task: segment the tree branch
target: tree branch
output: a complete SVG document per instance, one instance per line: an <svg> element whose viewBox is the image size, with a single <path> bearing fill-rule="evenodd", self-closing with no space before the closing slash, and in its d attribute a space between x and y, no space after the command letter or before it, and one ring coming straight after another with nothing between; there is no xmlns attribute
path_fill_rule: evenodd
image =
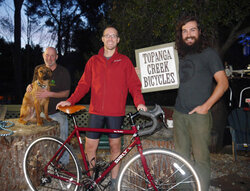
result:
<svg viewBox="0 0 250 191"><path fill-rule="evenodd" d="M220 51L220 55L222 59L223 58L226 52L231 46L238 38L239 35L245 33L250 32L250 27L245 28L239 31L236 31L239 29L243 22L243 20L239 22L238 22L236 26L231 30L231 32L228 37L221 49Z"/></svg>

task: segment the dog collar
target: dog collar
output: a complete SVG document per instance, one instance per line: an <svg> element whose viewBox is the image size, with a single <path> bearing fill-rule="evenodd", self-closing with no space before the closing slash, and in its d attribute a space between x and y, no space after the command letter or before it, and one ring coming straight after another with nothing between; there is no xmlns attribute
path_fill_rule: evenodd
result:
<svg viewBox="0 0 250 191"><path fill-rule="evenodd" d="M37 80L37 85L43 89L47 88L47 85L42 84L38 81Z"/></svg>

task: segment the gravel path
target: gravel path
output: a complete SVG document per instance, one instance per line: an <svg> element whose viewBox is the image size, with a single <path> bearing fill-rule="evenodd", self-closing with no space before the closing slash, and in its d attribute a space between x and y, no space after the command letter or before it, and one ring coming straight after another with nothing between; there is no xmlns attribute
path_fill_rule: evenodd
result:
<svg viewBox="0 0 250 191"><path fill-rule="evenodd" d="M211 156L211 167L212 171L211 176L211 186L209 191L250 191L250 151L247 155L246 153L241 153L241 155L237 155L237 161L234 161L232 154L226 154L220 153L216 154L212 153Z"/></svg>

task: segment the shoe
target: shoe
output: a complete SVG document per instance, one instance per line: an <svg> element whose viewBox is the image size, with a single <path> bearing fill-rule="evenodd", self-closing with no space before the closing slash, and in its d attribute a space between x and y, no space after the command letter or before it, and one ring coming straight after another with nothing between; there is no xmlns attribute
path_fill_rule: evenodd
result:
<svg viewBox="0 0 250 191"><path fill-rule="evenodd" d="M109 187L109 191L116 191L117 190L116 187L117 180L115 179L111 179L111 183Z"/></svg>

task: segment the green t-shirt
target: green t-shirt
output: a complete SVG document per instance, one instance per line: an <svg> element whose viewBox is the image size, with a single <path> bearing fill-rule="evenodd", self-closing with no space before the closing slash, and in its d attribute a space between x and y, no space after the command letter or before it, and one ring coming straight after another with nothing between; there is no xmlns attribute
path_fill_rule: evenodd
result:
<svg viewBox="0 0 250 191"><path fill-rule="evenodd" d="M201 105L211 96L213 83L213 78L214 74L218 71L224 70L223 64L222 64L221 60L216 52L212 48L208 48L199 53L188 55L180 59L179 64L179 70L180 84L176 101L175 106L176 110L183 113L187 113L199 105Z"/></svg>

